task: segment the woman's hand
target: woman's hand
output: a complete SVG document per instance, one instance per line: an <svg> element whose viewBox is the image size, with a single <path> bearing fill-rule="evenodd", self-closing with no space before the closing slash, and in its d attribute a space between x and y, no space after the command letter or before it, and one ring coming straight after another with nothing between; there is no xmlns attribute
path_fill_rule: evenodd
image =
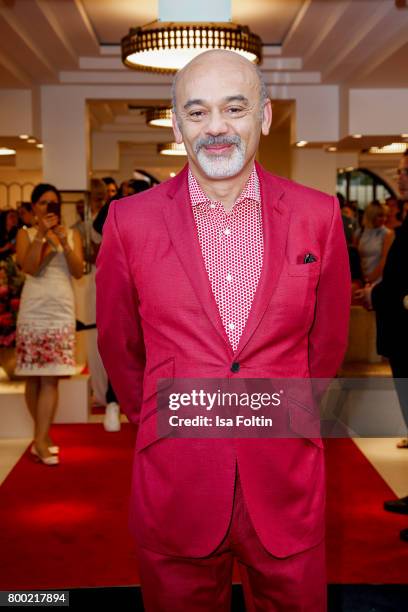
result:
<svg viewBox="0 0 408 612"><path fill-rule="evenodd" d="M53 213L47 213L47 214L39 218L38 223L38 229L39 233L42 237L46 236L49 231L53 228L58 225L58 216Z"/></svg>
<svg viewBox="0 0 408 612"><path fill-rule="evenodd" d="M56 235L63 248L67 245L67 233L66 228L62 225L57 225L57 226L53 228L52 232Z"/></svg>

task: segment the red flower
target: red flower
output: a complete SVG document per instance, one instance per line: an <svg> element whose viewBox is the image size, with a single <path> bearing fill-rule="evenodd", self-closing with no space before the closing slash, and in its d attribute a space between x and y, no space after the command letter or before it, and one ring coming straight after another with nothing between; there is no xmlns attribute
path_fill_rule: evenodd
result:
<svg viewBox="0 0 408 612"><path fill-rule="evenodd" d="M8 326L13 324L13 317L11 313L5 313L1 315L0 316L0 326Z"/></svg>
<svg viewBox="0 0 408 612"><path fill-rule="evenodd" d="M14 298L10 300L10 305L11 309L15 312L17 312L19 308L20 300L19 298Z"/></svg>

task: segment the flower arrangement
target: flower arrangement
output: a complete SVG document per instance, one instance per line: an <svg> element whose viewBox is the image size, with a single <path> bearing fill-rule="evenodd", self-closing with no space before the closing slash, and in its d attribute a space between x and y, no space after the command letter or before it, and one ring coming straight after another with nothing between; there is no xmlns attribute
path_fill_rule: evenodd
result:
<svg viewBox="0 0 408 612"><path fill-rule="evenodd" d="M24 275L19 269L12 256L10 256L0 261L0 347L12 348L15 347L17 314L19 309L20 297L24 281Z"/></svg>

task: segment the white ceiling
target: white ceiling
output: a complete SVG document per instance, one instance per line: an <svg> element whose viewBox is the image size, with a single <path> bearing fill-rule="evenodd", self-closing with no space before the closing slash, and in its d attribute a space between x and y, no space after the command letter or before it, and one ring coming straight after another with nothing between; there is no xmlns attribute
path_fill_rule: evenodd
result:
<svg viewBox="0 0 408 612"><path fill-rule="evenodd" d="M355 87L408 87L407 57L408 49L408 9L397 10L394 0L232 0L232 15L235 22L247 25L262 38L266 57L262 67L268 82L303 83L337 83ZM157 0L0 0L0 87L18 87L25 88L47 83L87 83L116 85L138 78L121 65L119 39L126 34L130 26L141 25L157 19Z"/></svg>
<svg viewBox="0 0 408 612"><path fill-rule="evenodd" d="M407 88L408 84L408 10L397 10L394 0L232 0L232 17L234 22L247 25L262 38L264 45L264 60L261 67L267 84L309 84L335 83L349 87ZM141 26L157 19L157 0L0 0L0 88L34 88L42 84L96 84L110 88L124 84L157 85L170 83L170 76L131 71L123 66L120 57L120 40L132 26ZM92 130L118 134L121 148L144 160L149 146L153 156L157 143L172 139L171 130L156 130L146 126L142 110L129 112L128 103L158 106L158 100L109 100L88 102ZM283 100L274 102L273 131L289 130L293 103ZM373 137L375 141L359 142L349 138L337 144L340 151L364 148L383 141ZM15 139L12 144L18 151L25 150L27 144Z"/></svg>
<svg viewBox="0 0 408 612"><path fill-rule="evenodd" d="M118 44L130 27L142 26L156 20L158 16L158 0L82 0L83 4L92 24L100 44ZM232 0L232 19L235 23L247 25L262 38L264 44L282 44L283 41L304 1L302 0Z"/></svg>

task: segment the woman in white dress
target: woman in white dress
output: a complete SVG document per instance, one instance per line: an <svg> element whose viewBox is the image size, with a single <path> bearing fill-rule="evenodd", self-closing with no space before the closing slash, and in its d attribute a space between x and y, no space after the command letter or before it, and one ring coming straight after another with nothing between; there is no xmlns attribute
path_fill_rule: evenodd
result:
<svg viewBox="0 0 408 612"><path fill-rule="evenodd" d="M27 376L25 395L26 402L35 424L34 442L31 448L32 454L45 465L58 465L58 449L48 435L58 402L58 378L75 373L75 307L71 276L79 279L83 273L83 255L81 238L76 230L65 228L61 223L60 209L61 199L58 191L53 185L39 184L34 188L31 199L36 222L34 226L20 229L17 235L17 262L26 276L17 321L16 348L17 360L16 375Z"/></svg>

